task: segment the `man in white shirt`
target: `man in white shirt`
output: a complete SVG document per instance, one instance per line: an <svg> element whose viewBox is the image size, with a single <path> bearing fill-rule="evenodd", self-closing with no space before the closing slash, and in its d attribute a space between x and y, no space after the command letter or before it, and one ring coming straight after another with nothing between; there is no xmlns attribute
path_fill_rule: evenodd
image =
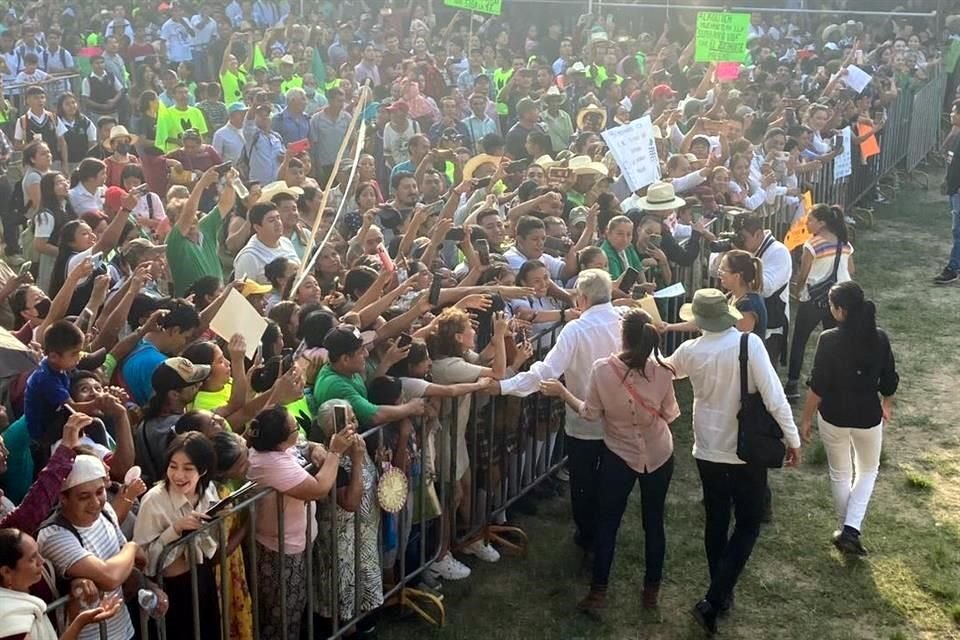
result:
<svg viewBox="0 0 960 640"><path fill-rule="evenodd" d="M106 26L104 32L104 37L118 37L126 35L131 43L134 38L134 31L131 22L126 19L126 11L123 6L117 5L113 11L113 18Z"/></svg>
<svg viewBox="0 0 960 640"><path fill-rule="evenodd" d="M243 127L248 110L244 102L234 102L228 106L228 122L213 134L212 145L220 157L225 161L237 162L241 157L245 142Z"/></svg>
<svg viewBox="0 0 960 640"><path fill-rule="evenodd" d="M181 5L175 4L170 18L161 26L160 37L165 41L167 50L167 57L170 62L192 62L192 48L194 43L195 31L189 24L184 15L184 10Z"/></svg>
<svg viewBox="0 0 960 640"><path fill-rule="evenodd" d="M534 363L528 371L501 381L490 392L524 397L539 391L541 382L565 376L566 387L577 397L586 397L590 372L595 361L621 350L620 315L611 303L613 285L608 272L596 269L589 269L582 272L576 281L574 297L581 316L563 326L553 347L542 361ZM577 530L575 541L586 552L591 552L596 522L596 505L598 501L599 460L604 449L602 422L588 422L568 406L566 410L565 430L566 434L565 443L570 481L570 494L574 519Z"/></svg>
<svg viewBox="0 0 960 640"><path fill-rule="evenodd" d="M284 234L282 218L275 204L267 200L252 207L248 215L248 220L255 234L238 253L234 261L234 271L238 278L249 278L265 284L269 283L264 274L265 266L278 257L284 257L298 265L300 261L291 241Z"/></svg>
<svg viewBox="0 0 960 640"><path fill-rule="evenodd" d="M533 216L523 216L516 224L516 244L504 253L504 257L515 272L519 272L524 263L530 260L538 260L544 264L548 271L552 280L556 282L564 282L576 275L578 268L576 256L576 251L582 248L579 244L569 251L566 259L557 258L544 252L544 245L546 237L545 225L541 219ZM588 237L585 242L589 241Z"/></svg>
<svg viewBox="0 0 960 640"><path fill-rule="evenodd" d="M705 597L694 606L693 615L708 633L715 633L719 614L730 606L731 596L759 535L767 486L767 468L760 464L747 464L738 457L738 413L741 407L740 370L740 336L747 335L747 391L759 393L766 408L780 427L787 445L786 466L799 465L801 442L789 403L760 338L753 334L741 334L735 327L742 314L728 303L723 293L715 289L701 289L694 294L693 303L681 309L681 318L694 321L703 333L701 337L682 343L665 362L674 370L676 379L690 378L694 399L693 431L694 437L693 453L701 479L706 520L704 538L710 576L710 586ZM731 510L736 514L732 536L728 532Z"/></svg>

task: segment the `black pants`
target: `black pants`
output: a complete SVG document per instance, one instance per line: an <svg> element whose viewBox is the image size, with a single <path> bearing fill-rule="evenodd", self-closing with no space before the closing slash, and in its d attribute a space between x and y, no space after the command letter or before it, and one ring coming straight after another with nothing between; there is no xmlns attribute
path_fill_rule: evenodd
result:
<svg viewBox="0 0 960 640"><path fill-rule="evenodd" d="M710 585L706 598L714 607L719 608L727 601L734 590L738 579L750 556L760 531L767 485L767 468L752 465L726 464L697 460L697 465L702 484L706 519L704 541L710 574ZM736 522L731 536L729 532L732 505Z"/></svg>
<svg viewBox="0 0 960 640"><path fill-rule="evenodd" d="M0 182L0 221L3 229L4 253L8 256L18 254L23 250L19 247L19 238L21 227L25 222L24 216L19 212L12 211L10 205L12 194L12 185L7 177L1 177Z"/></svg>
<svg viewBox="0 0 960 640"><path fill-rule="evenodd" d="M577 542L585 551L592 551L596 528L597 504L599 482L600 460L605 447L602 440L587 440L566 436L567 460L570 482L570 495L574 521L577 529L578 538Z"/></svg>
<svg viewBox="0 0 960 640"><path fill-rule="evenodd" d="M197 593L193 595L190 572L173 577L165 578L163 588L169 598L169 608L164 618L166 627L166 637L171 639L196 637L205 640L218 640L221 636L221 622L219 592L217 585L212 560L197 566ZM192 603L194 596L199 600L199 610L200 636L195 635Z"/></svg>
<svg viewBox="0 0 960 640"><path fill-rule="evenodd" d="M787 338L785 334L773 334L766 338L764 343L771 362L776 370L782 364L784 364L783 360L786 353L786 346Z"/></svg>
<svg viewBox="0 0 960 640"><path fill-rule="evenodd" d="M836 323L829 311L819 309L813 302L799 302L797 313L794 322L789 358L788 381L799 381L801 372L806 344L811 334L816 327L822 323L825 330L835 327Z"/></svg>
<svg viewBox="0 0 960 640"><path fill-rule="evenodd" d="M629 466L616 454L604 448L601 464L600 479L601 490L598 495L597 524L594 542L593 587L603 587L607 585L614 555L617 533L631 492L636 481L640 484L642 521L645 546L645 585L655 585L661 582L666 546L664 524L665 502L674 467L673 455L657 469L644 473L639 473Z"/></svg>

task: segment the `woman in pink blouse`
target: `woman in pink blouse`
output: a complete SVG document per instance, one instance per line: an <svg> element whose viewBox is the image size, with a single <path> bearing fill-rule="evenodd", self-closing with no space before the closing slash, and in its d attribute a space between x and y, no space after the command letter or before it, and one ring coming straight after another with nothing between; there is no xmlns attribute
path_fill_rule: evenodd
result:
<svg viewBox="0 0 960 640"><path fill-rule="evenodd" d="M645 573L642 600L643 608L649 618L658 620L657 606L666 546L664 523L665 500L673 472L673 439L668 425L681 414L674 394L672 370L660 360L659 335L649 315L639 309L632 309L622 319L622 352L594 362L588 385L588 396L584 401L576 398L556 380L545 381L540 388L544 394L562 396L584 418L603 421L605 450L601 459L600 486L605 489L600 493L594 547L593 576L589 594L577 607L595 617L606 607L606 595L618 528L635 482L639 482L642 496L642 520L645 533Z"/></svg>

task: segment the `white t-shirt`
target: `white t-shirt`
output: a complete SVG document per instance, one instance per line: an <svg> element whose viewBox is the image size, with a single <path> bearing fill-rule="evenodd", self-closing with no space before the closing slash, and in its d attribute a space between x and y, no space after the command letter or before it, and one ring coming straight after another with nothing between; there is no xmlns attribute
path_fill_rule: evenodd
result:
<svg viewBox="0 0 960 640"><path fill-rule="evenodd" d="M103 211L104 201L106 188L103 186L98 187L94 193L89 192L82 183L78 183L76 186L69 190L68 195L69 202L74 212L79 216L89 212L98 212Z"/></svg>
<svg viewBox="0 0 960 640"><path fill-rule="evenodd" d="M166 43L168 59L173 62L180 62L191 61L192 57L192 47L194 43L193 38L184 26L171 18L166 21L162 26L159 35Z"/></svg>
<svg viewBox="0 0 960 640"><path fill-rule="evenodd" d="M397 132L394 128L392 123L388 123L384 129L384 152L391 157L394 166L401 164L410 160L408 145L409 139L419 132L419 127L414 119L408 119L408 126L403 132Z"/></svg>

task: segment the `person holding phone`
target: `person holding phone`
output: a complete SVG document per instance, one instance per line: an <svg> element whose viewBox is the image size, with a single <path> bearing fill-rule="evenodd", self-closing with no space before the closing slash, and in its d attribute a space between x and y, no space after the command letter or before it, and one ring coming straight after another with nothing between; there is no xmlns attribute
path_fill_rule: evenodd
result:
<svg viewBox="0 0 960 640"><path fill-rule="evenodd" d="M607 258L607 269L612 279L619 280L628 269L639 271L643 270L642 259L632 241L634 234L634 224L627 216L619 215L610 219L606 226L605 235L601 248Z"/></svg>
<svg viewBox="0 0 960 640"><path fill-rule="evenodd" d="M166 469L163 479L143 496L134 529L134 541L146 551L147 561L146 575L153 577L163 576L165 590L170 601L165 629L169 637L195 637L197 630L203 638L220 638L220 601L212 559L219 545L212 529L194 537L189 544L194 550L197 591L192 588L192 572L186 544L165 556L163 567L159 564L161 554L167 546L182 536L202 527L208 520L205 511L218 501L217 489L212 481L216 468L216 458L212 443L200 432L190 432L174 437L166 451ZM201 612L199 630L193 627L193 599L198 600Z"/></svg>

